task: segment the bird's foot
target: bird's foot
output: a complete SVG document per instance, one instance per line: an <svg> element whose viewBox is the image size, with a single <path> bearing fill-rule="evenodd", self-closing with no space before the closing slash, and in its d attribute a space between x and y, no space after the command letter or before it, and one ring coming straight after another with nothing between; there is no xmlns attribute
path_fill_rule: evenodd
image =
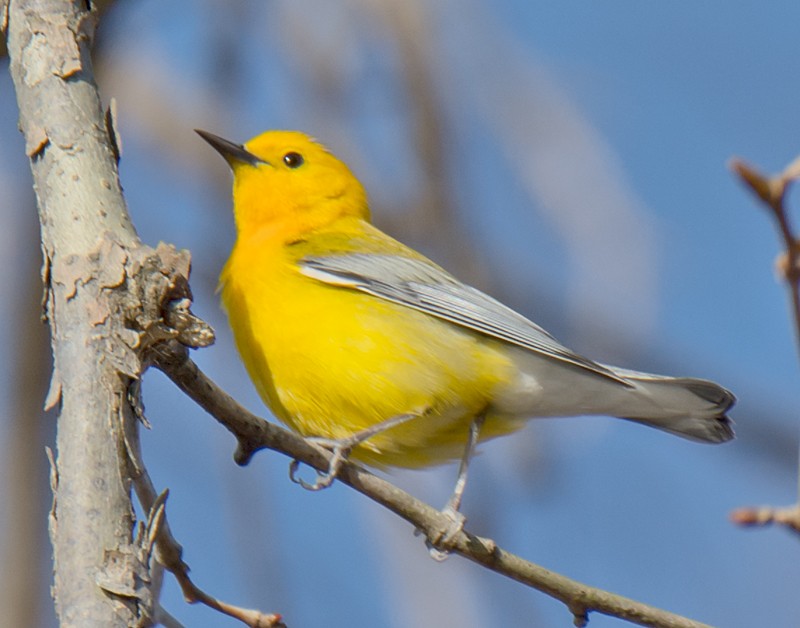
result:
<svg viewBox="0 0 800 628"><path fill-rule="evenodd" d="M318 472L314 483L310 484L297 476L297 471L300 465L299 460L293 460L289 469L290 480L308 490L316 491L329 487L337 476L344 462L346 462L353 448L359 445L375 435L418 417L420 413L406 413L408 414L397 415L379 423L368 427L345 438L336 439L321 437L306 437L305 441L329 450L333 455L325 472Z"/></svg>
<svg viewBox="0 0 800 628"><path fill-rule="evenodd" d="M425 544L431 557L438 562L444 561L450 555L454 541L460 532L462 532L466 522L466 517L449 503L439 512L446 520L441 527L436 528L426 533L421 530L416 530L415 534L426 534Z"/></svg>
<svg viewBox="0 0 800 628"><path fill-rule="evenodd" d="M343 464L347 459L354 444L352 437L343 439L331 439L319 437L309 437L305 439L311 443L327 449L333 454L329 462L327 470L323 472L318 471L314 483L308 483L297 475L300 464L299 460L294 460L290 463L289 474L291 481L310 491L318 491L329 487L335 480Z"/></svg>

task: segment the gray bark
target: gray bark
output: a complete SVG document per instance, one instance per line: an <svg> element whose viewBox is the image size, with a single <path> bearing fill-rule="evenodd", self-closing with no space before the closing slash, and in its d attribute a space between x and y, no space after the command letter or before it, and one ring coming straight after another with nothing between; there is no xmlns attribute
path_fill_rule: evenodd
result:
<svg viewBox="0 0 800 628"><path fill-rule="evenodd" d="M152 339L163 299L184 294L189 258L162 246L157 251L142 246L128 216L118 178L116 145L93 80L90 52L95 20L85 1L55 0L14 0L6 5L8 51L39 211L43 251L46 313L50 326L54 366L47 406L59 405L56 470L53 474L54 503L49 526L55 559L54 596L61 626L122 626L150 624L154 602L149 570L151 553L146 541L133 538L134 517L130 497L131 477L138 472L127 445L135 440L136 419L129 392L131 383L143 372L143 350Z"/></svg>

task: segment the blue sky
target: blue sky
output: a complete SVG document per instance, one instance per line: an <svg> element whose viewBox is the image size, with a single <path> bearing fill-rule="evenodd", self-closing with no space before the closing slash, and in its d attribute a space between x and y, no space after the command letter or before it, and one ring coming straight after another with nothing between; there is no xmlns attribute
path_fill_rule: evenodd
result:
<svg viewBox="0 0 800 628"><path fill-rule="evenodd" d="M298 128L318 136L349 163L367 185L378 224L540 323L569 345L596 358L638 368L717 379L738 394L736 443L707 448L622 422L593 418L539 421L514 437L487 444L475 464L465 504L469 528L551 570L719 626L790 625L799 612L797 540L781 530L737 530L725 519L732 508L753 503L786 504L797 498L798 362L784 289L772 269L779 245L772 223L725 167L736 154L771 172L780 169L798 154L800 4L788 2L577 2L410 2L393 13L377 2L325 3L320 0L157 3L149 0L118 5L103 23L101 89L118 100L123 146L122 179L133 220L146 243L164 240L192 250L196 311L218 330L217 345L194 355L203 368L247 407L266 413L237 358L213 285L233 239L225 166L191 131L198 126L240 142L268 128ZM437 565L408 527L342 485L313 495L288 482L285 458L263 452L244 470L232 464L233 439L155 372L145 379L145 400L153 430L144 434L145 458L158 486L171 488L168 515L198 584L226 601L283 613L290 626L568 626L571 618L561 605L456 557ZM23 244L29 177L18 132L10 80L0 77L0 185L4 188L3 294L19 294L19 267L35 244ZM416 53L422 59L435 106L442 178L436 181L453 207L453 229L420 231L420 191L431 185L413 140L422 118L407 79L407 60ZM394 472L391 479L436 505L445 502L456 469L448 467L422 472ZM205 608L185 606L174 584L167 584L163 604L188 626L234 626ZM397 38L403 18L413 25L411 54ZM8 408L12 363L3 372L0 401ZM5 324L0 339L5 355L13 355L14 335ZM623 625L617 620L593 615L591 627ZM0 311L10 321L15 304L6 298Z"/></svg>

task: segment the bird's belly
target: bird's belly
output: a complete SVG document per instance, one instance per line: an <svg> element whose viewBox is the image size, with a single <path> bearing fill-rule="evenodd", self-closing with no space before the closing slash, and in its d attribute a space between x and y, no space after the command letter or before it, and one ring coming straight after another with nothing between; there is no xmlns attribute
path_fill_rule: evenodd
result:
<svg viewBox="0 0 800 628"><path fill-rule="evenodd" d="M341 438L400 414L415 413L420 417L374 436L353 452L353 456L371 464L418 467L460 457L472 418L489 408L494 390L502 380L510 378L511 362L478 335L417 311L347 289L330 287L303 278L290 291L265 288L262 294L251 284L245 292L234 285L225 285L223 295L242 357L261 394L276 416L303 435ZM516 429L516 422L490 418L483 432L484 439ZM266 294L291 294L291 298L277 300Z"/></svg>

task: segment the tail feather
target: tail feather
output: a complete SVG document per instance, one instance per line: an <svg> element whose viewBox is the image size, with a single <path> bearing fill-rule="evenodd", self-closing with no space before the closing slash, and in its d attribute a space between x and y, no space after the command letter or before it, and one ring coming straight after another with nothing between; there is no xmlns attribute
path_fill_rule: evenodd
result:
<svg viewBox="0 0 800 628"><path fill-rule="evenodd" d="M730 391L715 383L707 380L687 378L666 377L622 369L614 368L614 372L635 383L642 393L652 404L643 415L619 417L650 426L694 441L712 443L722 443L734 438L733 423L726 413L737 400Z"/></svg>

